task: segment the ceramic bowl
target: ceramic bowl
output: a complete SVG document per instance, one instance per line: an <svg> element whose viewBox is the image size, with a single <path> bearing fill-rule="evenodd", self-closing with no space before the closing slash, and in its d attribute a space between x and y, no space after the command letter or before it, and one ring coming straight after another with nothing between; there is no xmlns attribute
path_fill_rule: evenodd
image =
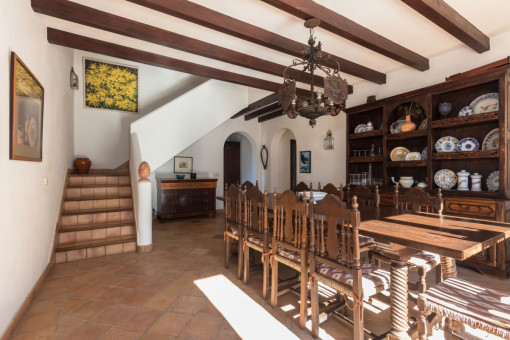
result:
<svg viewBox="0 0 510 340"><path fill-rule="evenodd" d="M179 179L184 179L185 177L185 175L176 175L176 178Z"/></svg>

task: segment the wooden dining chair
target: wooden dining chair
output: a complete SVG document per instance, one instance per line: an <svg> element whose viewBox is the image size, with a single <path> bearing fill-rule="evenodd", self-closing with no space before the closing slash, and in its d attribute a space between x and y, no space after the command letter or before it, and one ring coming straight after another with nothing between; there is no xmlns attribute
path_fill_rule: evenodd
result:
<svg viewBox="0 0 510 340"><path fill-rule="evenodd" d="M268 196L267 187L262 194L256 185L246 190L243 201L244 213L244 229L243 233L244 237L243 247L244 269L244 283L248 283L250 272L250 249L260 253L263 267L263 294L264 300L267 296L269 285L269 266L270 244L270 238L268 222Z"/></svg>
<svg viewBox="0 0 510 340"><path fill-rule="evenodd" d="M429 194L423 190L416 187L406 191L402 194L399 193L398 187L396 185L394 195L394 205L400 211L407 211L418 212L423 211L441 214L443 209L443 203L441 189L438 189L437 197L431 198ZM440 256L430 252L418 250L413 250L411 257L407 262L409 269L418 273L419 277L419 282L415 283L409 283L409 288L423 294L427 288L426 281L426 276L428 272L436 268L436 283L441 282ZM391 263L390 251L379 247L374 247L371 251L370 257L375 260L387 263Z"/></svg>
<svg viewBox="0 0 510 340"><path fill-rule="evenodd" d="M346 208L344 203L339 200L338 196L328 194L321 200L311 207L312 211L312 217L310 225L310 250L309 254L311 291L312 327L312 335L317 338L319 330L319 282L339 292L345 297L344 302L353 312L353 320L342 318L354 325L354 334L353 339L359 340L364 338L363 301L376 294L390 287L390 273L367 262L363 262L360 257L360 243L359 236L360 214L356 195L352 197L352 208ZM352 303L352 308L348 305Z"/></svg>
<svg viewBox="0 0 510 340"><path fill-rule="evenodd" d="M420 314L418 322L418 329L419 339L423 340L427 339L427 316L431 311L447 318L444 327L444 338L448 340L455 338L453 335L452 324L453 322L465 324L476 329L480 329L504 339L510 339L510 294L486 288L456 277L450 277L439 283L432 286L425 292L419 295L418 300L418 307Z"/></svg>
<svg viewBox="0 0 510 340"><path fill-rule="evenodd" d="M231 241L236 239L238 246L238 278L242 279L243 255L242 249L243 235L243 225L242 200L242 196L243 194L239 185L233 184L228 187L226 183L224 196L225 200L225 229L224 233L225 249L225 268L229 267L231 255Z"/></svg>
<svg viewBox="0 0 510 340"><path fill-rule="evenodd" d="M309 187L305 182L300 182L295 186L294 191L295 192L311 191L312 184L311 182Z"/></svg>
<svg viewBox="0 0 510 340"><path fill-rule="evenodd" d="M273 201L273 229L271 262L272 268L271 275L271 306L277 307L278 295L283 292L278 290L278 263L282 263L295 270L300 274L300 309L299 326L304 330L307 317L308 287L308 235L309 207L312 203L307 200L297 199L295 194L290 190L286 190L278 197L277 190L275 187Z"/></svg>
<svg viewBox="0 0 510 340"><path fill-rule="evenodd" d="M244 188L249 189L255 186L258 187L258 181L257 179L255 184L254 185L251 181L247 180L241 184L241 188Z"/></svg>
<svg viewBox="0 0 510 340"><path fill-rule="evenodd" d="M345 196L344 193L343 186L341 183L339 187L337 187L331 183L328 183L323 187L322 188L319 181L318 190L318 191L322 192L326 192L328 194L339 196L340 200L343 201Z"/></svg>
<svg viewBox="0 0 510 340"><path fill-rule="evenodd" d="M348 184L347 187L347 200L348 204L350 204L352 197L356 195L358 203L368 207L372 207L378 209L380 202L380 197L378 187L376 185L373 191L368 187L362 185L358 185L353 188ZM376 244L373 238L365 235L360 234L359 237L361 250L362 252L370 250ZM383 247L381 244L379 246Z"/></svg>

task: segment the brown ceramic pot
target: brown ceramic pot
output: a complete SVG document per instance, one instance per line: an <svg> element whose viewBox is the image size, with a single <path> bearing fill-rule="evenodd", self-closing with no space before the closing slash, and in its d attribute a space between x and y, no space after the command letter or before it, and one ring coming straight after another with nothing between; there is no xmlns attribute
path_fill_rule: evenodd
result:
<svg viewBox="0 0 510 340"><path fill-rule="evenodd" d="M90 159L86 158L76 158L75 162L74 160L74 165L76 168L78 174L87 174L91 166L91 162Z"/></svg>
<svg viewBox="0 0 510 340"><path fill-rule="evenodd" d="M411 119L410 115L406 115L406 119L404 123L401 126L400 132L405 132L414 131L416 128L416 124L411 121Z"/></svg>

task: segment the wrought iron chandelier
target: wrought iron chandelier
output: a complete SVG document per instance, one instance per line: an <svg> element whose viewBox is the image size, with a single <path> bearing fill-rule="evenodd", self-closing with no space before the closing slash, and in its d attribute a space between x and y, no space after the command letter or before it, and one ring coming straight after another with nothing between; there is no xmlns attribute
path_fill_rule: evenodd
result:
<svg viewBox="0 0 510 340"><path fill-rule="evenodd" d="M309 119L309 125L313 128L316 124L316 119L322 116L329 115L334 116L338 115L345 106L345 101L348 95L348 85L346 80L340 77L339 73L340 65L336 60L329 60L329 54L323 54L320 40L316 46L316 39L313 35L313 29L320 24L320 20L316 18L312 18L305 21L304 26L310 29L310 34L308 42L308 46L303 46L303 59L293 59L292 64L285 68L283 73L284 81L282 85L278 90L278 101L289 118L294 119L299 115ZM289 68L303 65L302 72L310 71L310 98L298 98L296 94L296 81L290 78L288 74ZM314 91L314 74L317 69L321 70L328 76L324 77L323 91ZM336 67L333 69L324 64L330 62L336 63Z"/></svg>

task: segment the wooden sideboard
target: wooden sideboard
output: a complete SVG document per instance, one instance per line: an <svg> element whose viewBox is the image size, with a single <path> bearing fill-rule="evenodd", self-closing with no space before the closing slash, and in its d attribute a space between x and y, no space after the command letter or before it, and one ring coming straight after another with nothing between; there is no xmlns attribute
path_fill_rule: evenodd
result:
<svg viewBox="0 0 510 340"><path fill-rule="evenodd" d="M162 178L158 180L158 219L166 219L193 216L209 214L216 214L216 190L217 178L195 179L166 179Z"/></svg>

